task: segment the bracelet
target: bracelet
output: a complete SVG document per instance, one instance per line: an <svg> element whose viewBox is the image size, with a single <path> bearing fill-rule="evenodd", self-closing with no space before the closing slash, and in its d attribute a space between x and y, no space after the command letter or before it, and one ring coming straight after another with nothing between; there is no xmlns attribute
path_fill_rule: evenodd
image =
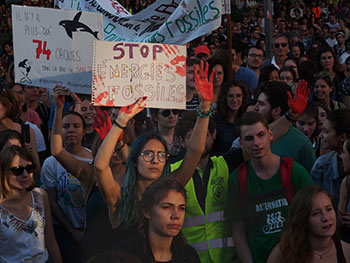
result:
<svg viewBox="0 0 350 263"><path fill-rule="evenodd" d="M288 121L292 123L295 119L292 115L291 117L291 115L288 110L284 115L284 116Z"/></svg>
<svg viewBox="0 0 350 263"><path fill-rule="evenodd" d="M214 109L213 105L211 105L209 111L205 112L202 112L199 107L199 104L196 109L196 111L198 115L200 118L204 118L211 117L213 114L213 109Z"/></svg>
<svg viewBox="0 0 350 263"><path fill-rule="evenodd" d="M114 122L114 124L120 128L121 129L123 130L127 127L125 126L127 125L123 126L117 121L117 118Z"/></svg>

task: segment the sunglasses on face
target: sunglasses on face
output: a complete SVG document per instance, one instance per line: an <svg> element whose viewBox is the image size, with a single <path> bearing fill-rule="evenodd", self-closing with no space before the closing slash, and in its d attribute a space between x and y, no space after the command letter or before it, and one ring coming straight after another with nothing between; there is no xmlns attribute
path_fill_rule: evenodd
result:
<svg viewBox="0 0 350 263"><path fill-rule="evenodd" d="M179 114L179 110L175 109L170 110L168 109L167 110L163 110L163 111L158 113L162 114L163 117L167 117L170 115L171 111L173 115L177 115Z"/></svg>
<svg viewBox="0 0 350 263"><path fill-rule="evenodd" d="M287 43L275 43L274 46L275 48L279 48L280 46L284 48L285 47L287 46Z"/></svg>
<svg viewBox="0 0 350 263"><path fill-rule="evenodd" d="M28 164L28 165L24 167L22 166L11 167L10 169L13 174L13 175L18 176L22 175L24 171L25 170L26 170L28 174L33 173L35 170L35 164Z"/></svg>

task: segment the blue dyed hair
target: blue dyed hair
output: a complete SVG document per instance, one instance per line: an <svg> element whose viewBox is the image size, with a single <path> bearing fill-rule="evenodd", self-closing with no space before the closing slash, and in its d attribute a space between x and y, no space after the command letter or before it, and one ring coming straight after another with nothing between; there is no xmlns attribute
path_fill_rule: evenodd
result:
<svg viewBox="0 0 350 263"><path fill-rule="evenodd" d="M121 199L118 203L117 216L117 222L120 224L133 225L141 223L142 219L142 214L140 209L139 190L138 181L139 177L137 169L137 159L144 147L148 142L149 140L154 139L160 141L164 147L166 152L169 152L165 140L157 133L153 132L149 132L139 136L133 143L127 160L123 187L122 190L122 195ZM168 175L170 171L168 161L166 161L162 174L162 175Z"/></svg>

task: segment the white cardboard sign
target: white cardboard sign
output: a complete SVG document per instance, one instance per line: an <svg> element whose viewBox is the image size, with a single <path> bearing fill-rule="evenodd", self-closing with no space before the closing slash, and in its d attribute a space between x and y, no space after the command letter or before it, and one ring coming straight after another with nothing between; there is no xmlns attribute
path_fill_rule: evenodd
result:
<svg viewBox="0 0 350 263"><path fill-rule="evenodd" d="M186 105L186 47L175 45L126 42L94 41L93 85L92 92L92 100L94 105L103 106L123 106L134 103L140 97L147 96L146 103L147 107L156 108L172 108L185 109Z"/></svg>
<svg viewBox="0 0 350 263"><path fill-rule="evenodd" d="M103 25L103 19L101 14L75 11L66 11L48 8L42 8L12 5L14 56L15 82L27 85L48 88L52 88L57 84L62 85L68 88L72 91L80 93L91 94L92 70L93 56L93 40L104 38Z"/></svg>

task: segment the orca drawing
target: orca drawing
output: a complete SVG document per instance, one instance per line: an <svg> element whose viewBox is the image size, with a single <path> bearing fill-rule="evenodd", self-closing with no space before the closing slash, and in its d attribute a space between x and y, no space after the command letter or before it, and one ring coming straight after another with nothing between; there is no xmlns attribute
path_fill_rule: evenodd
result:
<svg viewBox="0 0 350 263"><path fill-rule="evenodd" d="M93 32L88 26L80 22L79 22L82 12L80 11L81 12L77 13L73 19L74 20L63 20L59 22L59 25L64 27L68 36L72 39L73 39L73 32L85 32L89 33L94 36L98 41L100 39L97 37L98 33L98 31Z"/></svg>

